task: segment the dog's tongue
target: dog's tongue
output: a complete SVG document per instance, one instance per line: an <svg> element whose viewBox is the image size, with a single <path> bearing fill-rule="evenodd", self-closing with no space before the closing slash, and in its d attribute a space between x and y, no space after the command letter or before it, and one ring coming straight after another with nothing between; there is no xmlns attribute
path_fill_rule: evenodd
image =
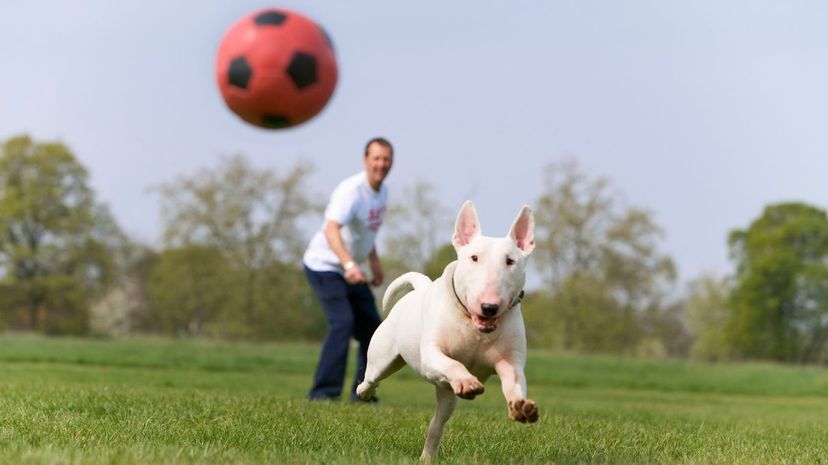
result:
<svg viewBox="0 0 828 465"><path fill-rule="evenodd" d="M475 313L471 313L471 318L473 323L478 330L482 332L487 333L494 331L497 327L497 317L489 318L480 316Z"/></svg>

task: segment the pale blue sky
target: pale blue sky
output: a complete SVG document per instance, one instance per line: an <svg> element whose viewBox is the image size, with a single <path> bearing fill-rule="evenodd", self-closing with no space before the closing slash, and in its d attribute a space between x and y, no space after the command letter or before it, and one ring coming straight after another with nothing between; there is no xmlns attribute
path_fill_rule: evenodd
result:
<svg viewBox="0 0 828 465"><path fill-rule="evenodd" d="M550 162L575 157L590 176L607 176L629 204L649 208L666 232L664 250L674 257L684 280L706 270L722 273L730 270L725 243L728 230L748 225L768 203L795 199L828 208L828 3L812 1L466 1L385 2L381 1L248 1L94 0L90 1L4 0L0 5L0 139L27 132L39 140L61 139L90 170L94 188L130 235L148 243L157 241L160 231L158 201L146 188L216 163L221 156L242 152L257 164L285 171L301 159L316 164L312 187L325 196L339 179L360 169L362 144L380 133L394 141L397 155L391 177L392 203L405 200L393 194L420 179L437 185L443 202L453 213L468 196L476 202L485 234L503 235L522 204L532 204L540 193L543 167ZM245 14L267 5L298 9L323 25L335 41L341 78L331 102L319 116L299 128L279 132L263 131L244 124L224 107L213 80L214 52L225 29Z"/></svg>

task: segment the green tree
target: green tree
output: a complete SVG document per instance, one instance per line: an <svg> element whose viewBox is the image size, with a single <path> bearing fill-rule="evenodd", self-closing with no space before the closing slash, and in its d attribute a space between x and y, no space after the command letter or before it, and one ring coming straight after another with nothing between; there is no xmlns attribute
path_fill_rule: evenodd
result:
<svg viewBox="0 0 828 465"><path fill-rule="evenodd" d="M429 260L425 265L423 273L433 280L437 279L442 275L445 268L448 264L457 259L457 255L453 245L449 241L435 250Z"/></svg>
<svg viewBox="0 0 828 465"><path fill-rule="evenodd" d="M384 240L381 257L387 255L390 260L405 264L406 270L422 272L438 247L450 239L451 231L447 209L440 204L434 186L424 181L420 181L402 191L398 198L403 200L392 203L386 217L386 223L382 228Z"/></svg>
<svg viewBox="0 0 828 465"><path fill-rule="evenodd" d="M218 290L233 296L232 302L236 333L243 327L251 336L266 337L264 328L275 328L269 322L306 305L295 291L299 285L304 293L307 285L297 281L296 276L301 276L301 255L306 244L301 225L304 218L321 210L320 205L314 201L305 184L311 169L310 165L300 163L282 177L272 170L255 168L241 155L222 160L216 168L205 168L194 174L160 186L165 245L169 248L180 249L196 245L220 252L236 280L233 288L223 287ZM177 286L173 278L155 286ZM282 269L282 279L274 279L273 269Z"/></svg>
<svg viewBox="0 0 828 465"><path fill-rule="evenodd" d="M147 285L149 304L148 321L152 329L167 335L218 336L227 336L224 332L233 333L232 329L215 327L218 322L225 320L224 314L230 313L237 283L237 275L228 264L224 255L216 249L204 246L189 245L178 248L165 250L160 253L150 273Z"/></svg>
<svg viewBox="0 0 828 465"><path fill-rule="evenodd" d="M543 192L536 202L536 248L531 261L540 274L543 285L541 292L549 292L556 307L550 310L562 320L553 326L559 328L562 334L554 339L560 341L563 349L592 351L634 353L640 343L657 340L665 352L672 352L681 348L669 342L676 334L667 335L660 332L669 327L673 330L680 328L678 310L667 302L667 296L677 277L672 260L659 249L663 234L647 210L623 206L610 191L609 181L603 178L591 179L581 171L574 161L547 166ZM537 316L527 311L527 322L533 322Z"/></svg>
<svg viewBox="0 0 828 465"><path fill-rule="evenodd" d="M161 210L164 227L163 239L167 245L199 244L214 247L224 252L232 262L254 269L262 269L275 260L286 263L298 263L306 243L300 228L302 218L320 211L320 205L312 199L305 184L312 168L308 163L297 164L290 172L281 177L272 169L257 169L242 155L223 159L215 169L205 168L190 176L183 176L173 182L163 184L157 189L161 196Z"/></svg>
<svg viewBox="0 0 828 465"><path fill-rule="evenodd" d="M413 271L422 272L435 279L429 271L430 261L437 250L439 245L449 239L451 234L446 208L439 203L436 189L426 181L418 181L412 186L403 189L399 195L395 194L392 196L400 201L391 202L381 230L382 245L379 249L386 281L374 291L379 306L385 290L390 282L406 272Z"/></svg>
<svg viewBox="0 0 828 465"><path fill-rule="evenodd" d="M631 331L632 322L624 321L625 315L620 306L610 295L610 288L600 277L577 273L573 273L552 292L551 307L545 310L560 318L561 322L557 325L563 333L549 339L560 341L560 348L568 351L610 353L623 352L632 352L632 348L623 346L626 341L639 336L637 328L632 328L634 335L627 334ZM534 324L536 317L527 317L527 324Z"/></svg>
<svg viewBox="0 0 828 465"><path fill-rule="evenodd" d="M145 245L133 242L128 242L122 247L118 248L118 253L115 258L118 263L118 274L115 281L104 294L95 300L90 308L90 333L101 336L117 336L148 329L148 316L149 309L147 293L147 285L150 273L157 261L159 255L157 251Z"/></svg>
<svg viewBox="0 0 828 465"><path fill-rule="evenodd" d="M688 283L689 292L684 302L685 319L693 339L690 355L695 358L707 360L722 360L731 356L725 330L731 310L729 305L730 287L729 279L716 277L708 274L704 274Z"/></svg>
<svg viewBox="0 0 828 465"><path fill-rule="evenodd" d="M727 336L737 353L743 357L793 361L811 361L824 351L828 329L828 220L825 211L802 203L782 203L767 206L760 217L746 229L733 231L729 239L731 256L737 267L732 298L732 314L727 326Z"/></svg>
<svg viewBox="0 0 828 465"><path fill-rule="evenodd" d="M18 136L5 141L0 154L0 265L7 288L20 295L14 299L28 315L27 328L38 330L84 332L86 323L87 304L111 283L115 273L115 250L126 240L104 205L96 202L88 181L88 173L64 144L55 142L37 143L27 136Z"/></svg>
<svg viewBox="0 0 828 465"><path fill-rule="evenodd" d="M292 265L275 262L264 271L262 279L263 285L259 287L261 295L258 300L263 306L261 313L270 314L276 309L276 314L274 318L263 318L261 324L253 329L252 335L259 339L300 340L318 340L325 336L325 331L327 323L325 316L302 271L298 270ZM291 305L284 305L287 301Z"/></svg>

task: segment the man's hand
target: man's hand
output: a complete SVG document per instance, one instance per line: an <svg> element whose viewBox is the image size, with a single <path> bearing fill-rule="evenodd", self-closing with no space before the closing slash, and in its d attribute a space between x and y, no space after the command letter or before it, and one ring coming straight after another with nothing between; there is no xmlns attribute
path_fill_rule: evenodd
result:
<svg viewBox="0 0 828 465"><path fill-rule="evenodd" d="M360 268L359 265L351 261L346 264L344 277L347 283L352 284L364 283L367 279Z"/></svg>
<svg viewBox="0 0 828 465"><path fill-rule="evenodd" d="M381 266L380 265L378 260L376 261L372 260L371 263L372 272L372 276L371 285L376 286L380 286L383 282L384 278L384 274Z"/></svg>

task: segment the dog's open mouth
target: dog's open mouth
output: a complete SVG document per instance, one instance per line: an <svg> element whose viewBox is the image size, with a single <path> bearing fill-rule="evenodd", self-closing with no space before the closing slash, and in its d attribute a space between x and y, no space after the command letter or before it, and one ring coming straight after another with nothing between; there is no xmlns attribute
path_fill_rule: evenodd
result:
<svg viewBox="0 0 828 465"><path fill-rule="evenodd" d="M473 312L470 312L472 321L475 327L480 331L485 333L489 333L497 329L498 317L487 317L479 315Z"/></svg>

